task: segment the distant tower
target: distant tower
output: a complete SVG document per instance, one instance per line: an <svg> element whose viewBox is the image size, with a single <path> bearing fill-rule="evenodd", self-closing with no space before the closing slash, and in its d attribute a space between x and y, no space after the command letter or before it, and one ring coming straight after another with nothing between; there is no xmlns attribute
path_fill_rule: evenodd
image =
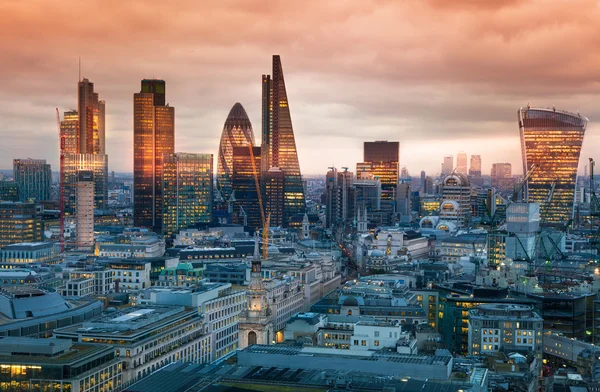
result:
<svg viewBox="0 0 600 392"><path fill-rule="evenodd" d="M441 170L441 175L444 176L451 174L454 168L453 163L453 156L451 155L447 155L445 156L444 156L442 165Z"/></svg>
<svg viewBox="0 0 600 392"><path fill-rule="evenodd" d="M267 292L262 281L260 249L258 232L255 233L255 245L252 263L251 281L248 286L247 295L247 309L241 313L239 325L239 349L243 349L249 346L256 344L266 345L270 344L275 337L273 329L273 324L271 320L271 310L268 305L267 298ZM263 244L263 246L268 246L268 244Z"/></svg>
<svg viewBox="0 0 600 392"><path fill-rule="evenodd" d="M479 177L481 176L481 156L479 155L471 155L469 174L470 176Z"/></svg>
<svg viewBox="0 0 600 392"><path fill-rule="evenodd" d="M76 227L77 233L76 237L77 241L77 247L81 249L91 249L94 244L94 175L92 171L82 170L78 172L78 177L76 203Z"/></svg>
<svg viewBox="0 0 600 392"><path fill-rule="evenodd" d="M302 223L302 235L305 240L309 239L310 235L310 229L308 216L305 212L304 217Z"/></svg>
<svg viewBox="0 0 600 392"><path fill-rule="evenodd" d="M459 152L457 156L457 164L456 168L457 172L464 174L467 174L467 154L464 152Z"/></svg>

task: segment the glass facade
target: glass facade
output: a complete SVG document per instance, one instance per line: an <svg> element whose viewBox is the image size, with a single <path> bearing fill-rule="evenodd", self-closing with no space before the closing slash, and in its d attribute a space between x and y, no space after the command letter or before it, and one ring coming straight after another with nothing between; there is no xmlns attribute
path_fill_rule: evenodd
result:
<svg viewBox="0 0 600 392"><path fill-rule="evenodd" d="M108 197L107 164L107 155L95 154L74 154L66 153L64 156L63 171L61 181L61 186L64 186L64 207L66 216L74 215L76 210L76 200L78 177L79 171L92 171L94 178L94 208L99 209L106 209Z"/></svg>
<svg viewBox="0 0 600 392"><path fill-rule="evenodd" d="M41 218L36 215L36 205L33 203L9 202L2 202L0 205L0 247L16 243L27 242L37 242L42 241L43 234Z"/></svg>
<svg viewBox="0 0 600 392"><path fill-rule="evenodd" d="M264 162L261 166L264 175L270 168L277 168L282 171L284 176L283 193L283 213L282 217L271 215L271 222L281 222L282 226L289 226L293 216L305 213L305 197L291 117L280 56L273 55L273 76L263 75L262 116L262 136L263 146L262 151ZM270 198L267 193L266 198Z"/></svg>
<svg viewBox="0 0 600 392"><path fill-rule="evenodd" d="M52 180L51 166L45 160L37 159L13 159L13 176L18 188L19 201L41 201L50 200L50 195Z"/></svg>
<svg viewBox="0 0 600 392"><path fill-rule="evenodd" d="M254 146L254 136L251 123L244 108L240 103L236 103L231 109L225 122L221 137L219 149L219 154L217 166L217 185L220 195L224 201L228 201L231 196L232 188L231 181L233 162L233 147ZM259 166L256 170L260 170Z"/></svg>
<svg viewBox="0 0 600 392"><path fill-rule="evenodd" d="M481 175L481 156L479 155L471 155L469 174L471 176L480 177Z"/></svg>
<svg viewBox="0 0 600 392"><path fill-rule="evenodd" d="M260 212L260 207L254 172L254 168L260 168L261 157L260 154L261 150L260 147L252 147L252 151L254 156L254 166L252 163L250 151L250 147L233 147L233 165L232 184L235 200L233 204L233 217L234 223L243 224L252 230L256 230L262 228L262 222Z"/></svg>
<svg viewBox="0 0 600 392"><path fill-rule="evenodd" d="M574 194L580 153L588 119L579 115L553 109L543 109L526 107L518 110L524 174L534 165L537 166L529 180L526 189L529 201L541 203L541 220L550 226L558 226L565 225L573 216ZM552 188L552 184L555 184L551 202L547 203L548 198Z"/></svg>
<svg viewBox="0 0 600 392"><path fill-rule="evenodd" d="M61 150L66 153L74 154L79 153L79 116L77 111L67 111L69 112L64 112L64 116L61 122L61 140L63 144L61 147Z"/></svg>
<svg viewBox="0 0 600 392"><path fill-rule="evenodd" d="M207 223L211 221L213 180L213 154L206 154L177 153L166 156L164 161L163 182L164 195L163 212L163 232L166 237L178 233L180 229L184 229L200 222Z"/></svg>
<svg viewBox="0 0 600 392"><path fill-rule="evenodd" d="M104 130L105 118L104 101L99 101L98 93L94 93L94 84L85 78L78 83L78 93L79 133L78 137L80 153L98 154L103 154L105 150Z"/></svg>
<svg viewBox="0 0 600 392"><path fill-rule="evenodd" d="M142 92L134 94L134 226L152 229L156 232L162 232L163 178L163 155L174 154L174 122L175 108L165 104L165 82L161 80L142 80Z"/></svg>

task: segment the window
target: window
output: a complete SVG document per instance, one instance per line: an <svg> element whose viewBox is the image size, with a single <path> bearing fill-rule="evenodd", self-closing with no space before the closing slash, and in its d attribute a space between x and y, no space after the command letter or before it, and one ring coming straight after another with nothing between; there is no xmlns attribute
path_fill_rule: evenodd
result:
<svg viewBox="0 0 600 392"><path fill-rule="evenodd" d="M366 340L362 340L361 343L362 346L366 346Z"/></svg>
<svg viewBox="0 0 600 392"><path fill-rule="evenodd" d="M379 331L374 331L374 335L375 337L379 337L380 335L379 336Z"/></svg>
<svg viewBox="0 0 600 392"><path fill-rule="evenodd" d="M374 346L379 346L379 340L374 340Z"/></svg>
<svg viewBox="0 0 600 392"><path fill-rule="evenodd" d="M354 340L354 345L358 346L357 345L359 344L358 340Z"/></svg>

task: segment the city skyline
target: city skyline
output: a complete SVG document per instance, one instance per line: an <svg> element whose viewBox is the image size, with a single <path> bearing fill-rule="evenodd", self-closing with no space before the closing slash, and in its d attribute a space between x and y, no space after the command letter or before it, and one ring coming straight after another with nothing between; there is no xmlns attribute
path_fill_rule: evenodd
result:
<svg viewBox="0 0 600 392"><path fill-rule="evenodd" d="M268 56L277 52L286 60L287 92L293 96L295 133L302 173L324 175L328 166L352 166L359 161L364 140L400 140L400 165L417 174L422 168L429 174L438 173L442 155L463 152L482 155L482 172L488 175L492 162L510 162L520 172L520 148L515 112L521 106L553 107L581 113L591 119L581 157L600 158L591 148L600 141L594 120L600 112L590 97L597 93L598 59L587 57L585 47L593 47L593 33L599 13L593 2L583 1L577 6L546 5L549 14L565 14L558 24L552 16L536 15L540 3L515 1L499 5L477 5L469 1L455 3L453 10L436 0L419 4L363 3L359 6L319 4L319 12L310 12L296 2L265 9L256 3L240 6L231 1L211 8L212 18L199 28L196 24L199 8L152 6L140 14L130 6L115 4L117 17L135 23L122 23L93 46L85 47L76 43L97 35L108 15L94 3L67 7L38 4L35 12L14 2L0 6L7 19L7 37L0 41L0 47L9 54L2 79L5 92L0 111L0 134L11 137L13 145L0 147L0 168L9 169L12 159L27 156L47 160L56 169L58 144L52 110L58 106L61 113L77 107L72 88L78 77L78 57L82 58L82 76L91 79L107 102L106 151L111 158L109 170L132 172L132 109L129 96L141 78L159 76L170 84L170 102L178 108L176 150L217 154L222 122L231 106L238 101L245 107L253 124L260 124L260 75L269 66ZM319 27L325 19L332 21L325 27L312 29L310 34L303 34L304 24L261 26L262 17L275 20L285 13L294 13L298 19ZM40 38L34 38L19 25L44 25L40 19L65 21ZM142 63L132 61L153 46L169 49L170 56ZM143 21L159 11L170 15L164 26L155 31L143 28ZM88 10L98 11L98 17L84 24L67 16ZM399 32L389 37L384 27L393 18L407 23L393 23ZM435 21L444 19L453 35L437 31ZM362 54L342 49L355 44L368 48ZM35 66L29 54L33 48L43 63ZM60 56L46 41L62 42ZM222 32L223 24L239 25L235 32ZM237 52L244 61L230 62L230 52ZM590 11L584 16L574 10L588 7ZM256 26L235 21L255 19ZM28 48L10 44L27 40ZM377 95L367 98L364 91L378 91ZM136 39L136 47L129 46L127 38ZM203 42L186 38L202 35ZM174 19L180 29L168 28ZM35 95L25 85L36 85ZM518 56L527 51L536 56ZM536 23L522 23L534 17ZM284 39L268 40L280 34ZM475 56L484 49L487 56ZM425 47L419 38L428 40Z"/></svg>

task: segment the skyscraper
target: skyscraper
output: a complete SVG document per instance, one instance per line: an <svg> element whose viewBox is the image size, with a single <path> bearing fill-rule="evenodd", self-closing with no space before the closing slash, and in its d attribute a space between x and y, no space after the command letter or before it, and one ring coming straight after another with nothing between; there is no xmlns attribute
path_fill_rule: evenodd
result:
<svg viewBox="0 0 600 392"><path fill-rule="evenodd" d="M444 156L442 165L441 170L441 175L444 176L448 175L452 173L454 169L453 156L451 155L447 155L445 156Z"/></svg>
<svg viewBox="0 0 600 392"><path fill-rule="evenodd" d="M467 174L467 154L464 152L459 152L457 156L457 164L456 168L457 172L464 174Z"/></svg>
<svg viewBox="0 0 600 392"><path fill-rule="evenodd" d="M105 154L105 131L104 127L105 121L105 105L104 101L99 101L98 93L94 92L94 84L90 82L86 77L78 83L79 142L79 153L100 154Z"/></svg>
<svg viewBox="0 0 600 392"><path fill-rule="evenodd" d="M526 188L529 201L540 203L540 220L549 225L564 225L571 219L573 212L574 194L580 153L588 119L580 115L553 109L532 108L520 108L518 112L523 162L523 173L527 172L535 164L536 168L529 179ZM554 182L555 184L553 194L550 203L546 203Z"/></svg>
<svg viewBox="0 0 600 392"><path fill-rule="evenodd" d="M165 156L163 176L164 199L163 208L163 232L165 236L169 236L197 223L207 223L211 222L213 181L213 154L205 154L177 153Z"/></svg>
<svg viewBox="0 0 600 392"><path fill-rule="evenodd" d="M61 122L61 140L63 144L62 149L64 153L76 154L79 153L79 116L77 111L68 111L64 113L64 118Z"/></svg>
<svg viewBox="0 0 600 392"><path fill-rule="evenodd" d="M80 170L77 176L78 178L76 196L76 227L77 233L76 237L77 247L81 249L90 249L94 244L94 175L93 171L85 170Z"/></svg>
<svg viewBox="0 0 600 392"><path fill-rule="evenodd" d="M469 174L470 176L479 177L481 176L481 156L479 155L471 155Z"/></svg>
<svg viewBox="0 0 600 392"><path fill-rule="evenodd" d="M81 171L92 171L94 184L94 207L97 209L103 209L107 207L108 199L108 182L106 176L108 171L107 164L107 155L103 154L91 154L63 153L63 171L60 185L64 187L64 211L66 216L74 215L76 213L78 174Z"/></svg>
<svg viewBox="0 0 600 392"><path fill-rule="evenodd" d="M260 167L261 159L260 155L261 151L260 147L252 147L252 155L249 147L233 147L233 173L231 179L235 199L233 206L234 223L241 224L248 227L252 231L259 229L263 226L261 218L258 192L260 191L260 183L257 189L254 167ZM254 157L254 163L251 161Z"/></svg>
<svg viewBox="0 0 600 392"><path fill-rule="evenodd" d="M0 247L16 243L25 242L41 242L43 238L42 221L41 217L37 215L35 203L12 202L0 202Z"/></svg>
<svg viewBox="0 0 600 392"><path fill-rule="evenodd" d="M173 154L175 141L174 128L174 121L175 109L166 103L166 86L165 81L156 79L144 79L141 83L141 93L134 93L134 226L149 228L158 233L162 233L163 179L163 156L167 154Z"/></svg>
<svg viewBox="0 0 600 392"><path fill-rule="evenodd" d="M373 142L364 142L364 162L357 164L357 177L359 180L372 179L378 179L381 184L381 210L389 217L385 219L385 224L392 224L395 210L394 206L399 178L399 142L379 141Z"/></svg>
<svg viewBox="0 0 600 392"><path fill-rule="evenodd" d="M283 199L282 216L271 216L271 222L279 222L284 226L288 226L294 216L305 212L305 198L291 117L280 56L273 55L273 75L262 75L262 128L261 171L264 175L272 168L277 168L283 172L284 179L283 190L284 195ZM272 197L266 191L265 196L267 201Z"/></svg>
<svg viewBox="0 0 600 392"><path fill-rule="evenodd" d="M228 115L222 131L219 149L217 167L217 187L221 197L225 202L229 200L232 191L231 182L233 159L233 147L244 146L254 146L254 136L251 123L245 110L240 103L235 103ZM260 174L261 167L256 167Z"/></svg>
<svg viewBox="0 0 600 392"><path fill-rule="evenodd" d="M512 167L511 163L493 163L491 170L491 186L503 190L510 190L514 184L514 181L512 175Z"/></svg>
<svg viewBox="0 0 600 392"><path fill-rule="evenodd" d="M13 174L14 180L17 184L18 188L19 201L23 201L36 200L34 201L50 200L50 194L52 179L51 167L45 160L37 159L13 159Z"/></svg>
<svg viewBox="0 0 600 392"><path fill-rule="evenodd" d="M347 223L354 218L352 211L354 201L350 189L353 185L353 173L344 168L344 171L339 172L336 168L332 167L330 171L326 174L325 197L326 195L326 227L329 228Z"/></svg>

